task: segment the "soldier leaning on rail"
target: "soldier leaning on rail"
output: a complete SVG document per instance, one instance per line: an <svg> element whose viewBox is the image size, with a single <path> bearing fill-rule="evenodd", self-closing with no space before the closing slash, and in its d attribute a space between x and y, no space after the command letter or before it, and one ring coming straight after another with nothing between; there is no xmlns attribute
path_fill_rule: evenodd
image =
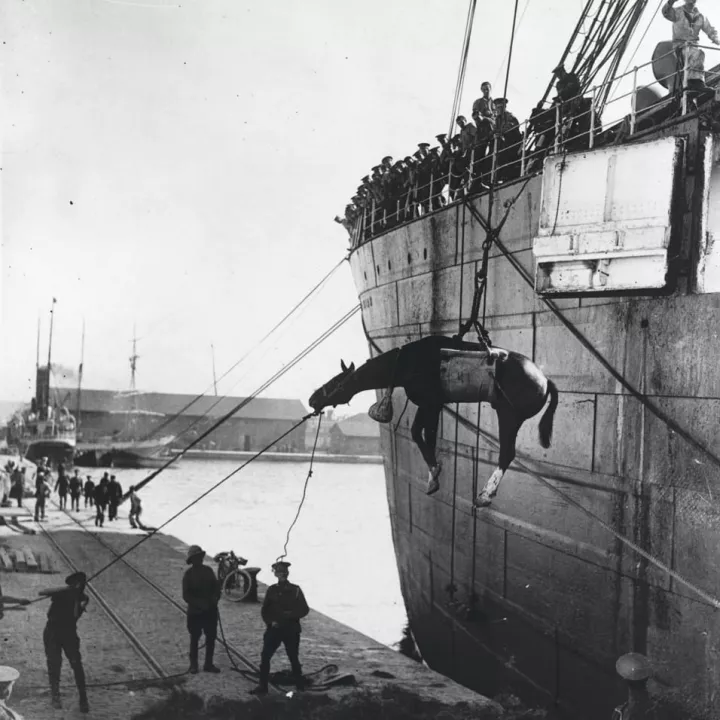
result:
<svg viewBox="0 0 720 720"><path fill-rule="evenodd" d="M255 694L267 694L271 659L281 644L284 644L298 690L304 690L304 681L299 660L299 649L301 629L300 620L309 614L309 608L300 587L288 582L290 562L278 561L272 565L273 572L279 581L275 584L268 587L261 610L262 618L266 624L267 628L264 634L261 658L259 685L250 693Z"/></svg>
<svg viewBox="0 0 720 720"><path fill-rule="evenodd" d="M213 664L215 644L217 635L218 613L218 604L221 594L221 586L212 568L203 564L205 553L200 546L194 545L189 548L186 563L192 566L184 573L182 584L183 598L187 604L187 628L190 635L190 672L194 674L198 672L198 648L201 635L205 633L205 651L204 672L219 673L220 669Z"/></svg>
<svg viewBox="0 0 720 720"><path fill-rule="evenodd" d="M84 592L87 578L84 572L76 572L66 577L66 587L53 588L40 591L38 595L50 597L51 601L43 636L51 693L51 701L54 708L62 708L59 688L63 651L73 670L79 695L80 712L89 712L85 678L80 651L80 643L77 633L77 622L86 609L89 599Z"/></svg>

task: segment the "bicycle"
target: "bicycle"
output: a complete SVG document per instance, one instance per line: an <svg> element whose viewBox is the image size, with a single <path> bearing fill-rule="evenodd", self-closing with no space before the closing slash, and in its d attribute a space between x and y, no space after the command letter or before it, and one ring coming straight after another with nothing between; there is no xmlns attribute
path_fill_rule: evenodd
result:
<svg viewBox="0 0 720 720"><path fill-rule="evenodd" d="M239 602L246 598L249 594L252 582L250 574L241 568L248 563L247 559L235 555L234 551L225 551L215 555L213 559L218 565L218 579L221 585L223 596L233 602Z"/></svg>

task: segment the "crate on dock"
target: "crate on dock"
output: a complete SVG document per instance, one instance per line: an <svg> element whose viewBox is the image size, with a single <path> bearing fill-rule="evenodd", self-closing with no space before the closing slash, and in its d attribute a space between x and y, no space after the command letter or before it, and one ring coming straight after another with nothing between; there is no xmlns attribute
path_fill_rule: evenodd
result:
<svg viewBox="0 0 720 720"><path fill-rule="evenodd" d="M26 568L28 572L39 572L39 565L37 560L33 552L29 547L26 546L22 548L22 552L25 558Z"/></svg>
<svg viewBox="0 0 720 720"><path fill-rule="evenodd" d="M48 553L38 553L37 557L39 565L39 571L45 573L58 573L60 570L52 554Z"/></svg>
<svg viewBox="0 0 720 720"><path fill-rule="evenodd" d="M19 549L13 551L15 563L15 568L16 572L24 572L28 569L26 560L23 551Z"/></svg>
<svg viewBox="0 0 720 720"><path fill-rule="evenodd" d="M4 547L0 547L0 570L7 572L14 572L14 565L12 560L6 548Z"/></svg>

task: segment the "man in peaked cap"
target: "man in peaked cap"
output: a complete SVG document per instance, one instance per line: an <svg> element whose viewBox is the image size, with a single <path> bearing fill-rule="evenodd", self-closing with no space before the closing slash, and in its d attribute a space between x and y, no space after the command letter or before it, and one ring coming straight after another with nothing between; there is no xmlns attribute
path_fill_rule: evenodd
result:
<svg viewBox="0 0 720 720"><path fill-rule="evenodd" d="M73 670L78 691L80 711L84 713L89 712L84 669L80 652L80 643L77 633L77 622L86 609L89 599L84 592L87 580L84 572L74 572L65 579L66 587L52 588L40 591L38 595L50 597L51 601L43 636L51 693L51 701L54 708L62 708L59 687L63 652L67 658Z"/></svg>
<svg viewBox="0 0 720 720"><path fill-rule="evenodd" d="M630 652L620 657L616 663L616 670L619 676L626 682L628 693L628 700L613 710L612 720L657 720L655 708L647 689L647 681L652 677L652 667L645 655Z"/></svg>
<svg viewBox="0 0 720 720"><path fill-rule="evenodd" d="M22 720L22 716L8 707L6 703L9 699L11 695L14 682L19 678L19 672L14 668L7 666L0 666L0 720Z"/></svg>
<svg viewBox="0 0 720 720"><path fill-rule="evenodd" d="M267 694L271 659L281 644L284 644L298 690L305 689L299 657L299 649L301 629L299 621L310 612L301 587L288 582L290 562L279 560L271 566L278 582L268 587L261 610L262 618L267 627L263 640L263 648L261 656L259 685L253 690L251 694Z"/></svg>
<svg viewBox="0 0 720 720"><path fill-rule="evenodd" d="M217 635L218 613L218 604L221 594L221 586L212 568L202 563L206 553L199 545L192 545L188 551L186 562L191 566L184 574L182 584L183 598L187 604L187 628L190 635L190 672L194 674L198 673L198 647L201 634L205 634L205 653L204 672L219 673L220 669L213 664L215 644Z"/></svg>

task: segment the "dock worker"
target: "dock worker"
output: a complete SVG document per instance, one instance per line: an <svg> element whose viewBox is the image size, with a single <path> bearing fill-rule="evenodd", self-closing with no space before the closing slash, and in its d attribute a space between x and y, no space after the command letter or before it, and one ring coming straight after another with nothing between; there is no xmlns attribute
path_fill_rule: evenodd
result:
<svg viewBox="0 0 720 720"><path fill-rule="evenodd" d="M94 488L94 499L96 511L95 526L104 527L105 509L108 499L108 486L109 482L107 473L105 473L99 484Z"/></svg>
<svg viewBox="0 0 720 720"><path fill-rule="evenodd" d="M108 520L113 522L117 517L117 511L119 503L122 498L122 488L115 475L111 475L108 484L108 496L107 500L108 506Z"/></svg>
<svg viewBox="0 0 720 720"><path fill-rule="evenodd" d="M66 509L67 496L69 487L69 483L63 462L58 464L58 477L54 489L59 494L59 503L61 509Z"/></svg>
<svg viewBox="0 0 720 720"><path fill-rule="evenodd" d="M18 508L22 507L22 501L24 492L25 472L25 467L21 467L17 466L13 471L11 478L11 482L10 497L16 499Z"/></svg>
<svg viewBox="0 0 720 720"><path fill-rule="evenodd" d="M80 652L80 643L77 633L77 623L87 607L89 599L85 592L87 577L84 572L74 572L65 579L66 586L41 590L38 595L50 597L51 601L43 636L51 693L51 705L57 709L62 707L60 695L60 678L62 663L62 654L64 653L73 670L78 691L80 711L84 713L89 712L84 669Z"/></svg>
<svg viewBox="0 0 720 720"><path fill-rule="evenodd" d="M678 0L668 0L662 7L662 15L673 24L672 31L672 40L676 55L678 71L677 79L670 90L682 89L684 69L687 64L687 71L688 89L693 90L696 94L698 105L714 98L714 91L705 84L704 63L704 53L697 45L699 41L701 30L707 35L713 44L720 45L720 38L716 30L696 7L696 0L685 0L682 8L672 7Z"/></svg>
<svg viewBox="0 0 720 720"><path fill-rule="evenodd" d="M19 672L14 668L7 666L0 666L0 720L24 720L20 714L8 707L7 703L11 696L14 683L19 677Z"/></svg>
<svg viewBox="0 0 720 720"><path fill-rule="evenodd" d="M88 505L93 508L94 500L94 493L95 485L92 480L90 475L86 475L86 480L84 486L84 499L85 497L84 505L87 509Z"/></svg>
<svg viewBox="0 0 720 720"><path fill-rule="evenodd" d="M74 475L70 478L69 485L71 500L71 510L79 511L79 502L83 486L82 479L79 474L77 467L74 471Z"/></svg>
<svg viewBox="0 0 720 720"><path fill-rule="evenodd" d="M50 494L50 475L46 458L42 458L38 467L36 475L35 494L36 501L35 506L34 518L37 523L40 520L45 520L45 511L46 499Z"/></svg>
<svg viewBox="0 0 720 720"><path fill-rule="evenodd" d="M140 515L142 512L141 501L133 486L131 486L129 490L130 507L129 518L129 522L132 528L142 527L140 520Z"/></svg>
<svg viewBox="0 0 720 720"><path fill-rule="evenodd" d="M299 656L299 650L301 629L300 620L309 614L309 608L300 586L288 582L290 562L278 561L272 565L273 573L277 579L277 583L268 587L261 610L262 619L266 624L261 657L259 685L250 693L258 695L267 694L271 659L281 644L283 644L290 662L297 689L304 690L304 681Z"/></svg>
<svg viewBox="0 0 720 720"><path fill-rule="evenodd" d="M221 586L212 568L202 563L206 553L199 545L192 545L188 551L186 562L191 566L184 574L182 584L183 598L187 604L187 628L190 635L190 672L194 674L198 673L198 648L201 635L205 634L205 651L204 672L219 673L220 669L213 664L214 652L217 633L218 613L218 604L221 594Z"/></svg>

